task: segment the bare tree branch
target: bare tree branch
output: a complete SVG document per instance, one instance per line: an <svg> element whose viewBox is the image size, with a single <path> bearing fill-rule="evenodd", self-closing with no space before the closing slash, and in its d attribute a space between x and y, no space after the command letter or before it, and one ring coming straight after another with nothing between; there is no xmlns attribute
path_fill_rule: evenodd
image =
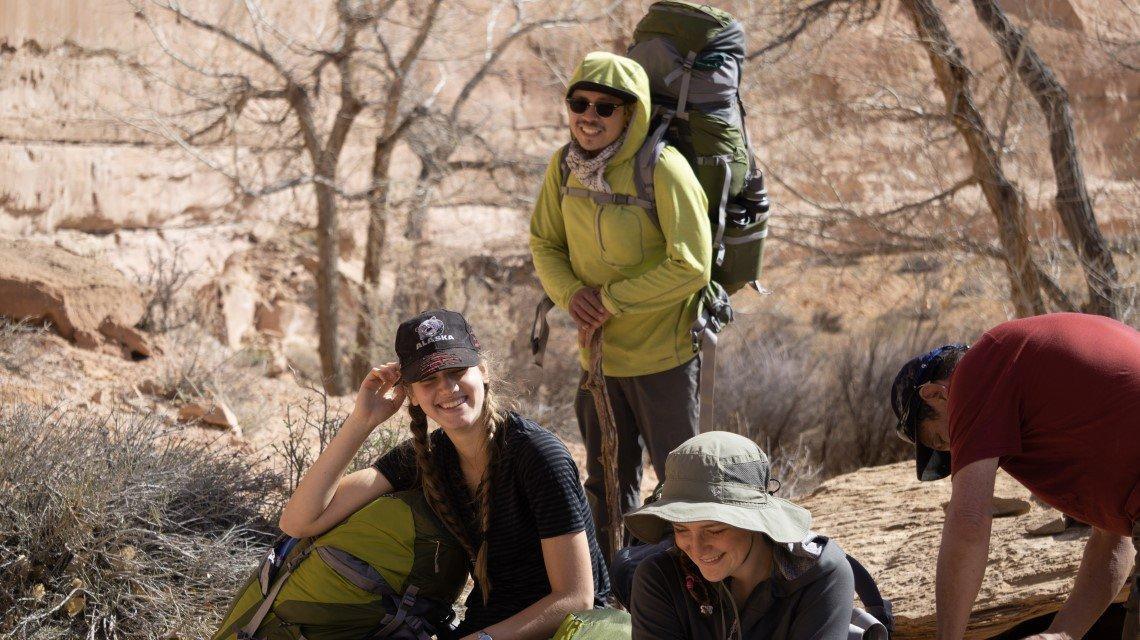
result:
<svg viewBox="0 0 1140 640"><path fill-rule="evenodd" d="M781 12L785 25L781 33L775 38L746 55L746 60L752 60L789 46L809 28L821 20L830 16L836 16L837 20L833 24L835 29L863 24L878 15L881 8L881 0L816 0L787 12Z"/></svg>
<svg viewBox="0 0 1140 640"><path fill-rule="evenodd" d="M187 12L177 0L148 0L151 4L164 10L191 24L198 29L217 36L233 44L269 65L280 75L288 81L292 82L292 76L282 63L265 49L258 47L229 30ZM131 0L137 11L145 13L140 0Z"/></svg>

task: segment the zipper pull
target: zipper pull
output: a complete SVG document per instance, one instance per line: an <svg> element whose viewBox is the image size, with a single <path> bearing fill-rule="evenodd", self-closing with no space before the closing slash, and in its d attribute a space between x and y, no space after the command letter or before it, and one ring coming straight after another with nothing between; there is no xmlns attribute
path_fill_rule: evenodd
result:
<svg viewBox="0 0 1140 640"><path fill-rule="evenodd" d="M436 548L434 560L434 570L437 575L440 571L439 564L439 559L441 546L441 542L437 540L436 544Z"/></svg>

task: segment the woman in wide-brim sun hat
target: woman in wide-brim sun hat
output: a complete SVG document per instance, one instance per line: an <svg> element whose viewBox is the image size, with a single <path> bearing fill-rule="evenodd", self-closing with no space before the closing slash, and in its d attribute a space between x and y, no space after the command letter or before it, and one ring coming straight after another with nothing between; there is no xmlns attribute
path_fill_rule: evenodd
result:
<svg viewBox="0 0 1140 640"><path fill-rule="evenodd" d="M652 544L673 533L676 548L645 561L636 571L631 600L634 640L720 640L728 638L846 638L852 613L855 582L845 554L833 540L810 532L811 515L806 509L772 494L769 459L754 442L740 435L724 432L708 432L692 438L668 454L661 499L625 515L625 525L634 536Z"/></svg>

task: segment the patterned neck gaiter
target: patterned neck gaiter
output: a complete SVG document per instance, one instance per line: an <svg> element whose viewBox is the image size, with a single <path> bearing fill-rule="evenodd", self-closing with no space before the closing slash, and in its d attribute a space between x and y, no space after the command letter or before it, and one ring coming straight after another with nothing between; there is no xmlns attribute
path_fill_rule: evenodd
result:
<svg viewBox="0 0 1140 640"><path fill-rule="evenodd" d="M604 175L607 163L621 148L625 141L628 130L628 125L626 129L618 139L591 157L572 136L566 160L572 174L580 180L587 189L594 191L606 193L612 193L612 189L605 180Z"/></svg>

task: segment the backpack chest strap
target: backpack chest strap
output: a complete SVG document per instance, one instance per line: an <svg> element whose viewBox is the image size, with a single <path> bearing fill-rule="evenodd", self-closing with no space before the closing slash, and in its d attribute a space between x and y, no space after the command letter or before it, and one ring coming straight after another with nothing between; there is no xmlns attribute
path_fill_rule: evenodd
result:
<svg viewBox="0 0 1140 640"><path fill-rule="evenodd" d="M653 208L654 203L631 195L614 193L606 193L577 187L561 186L560 193L564 196L578 197L590 199L597 204L602 205L610 204L635 206L645 209Z"/></svg>

